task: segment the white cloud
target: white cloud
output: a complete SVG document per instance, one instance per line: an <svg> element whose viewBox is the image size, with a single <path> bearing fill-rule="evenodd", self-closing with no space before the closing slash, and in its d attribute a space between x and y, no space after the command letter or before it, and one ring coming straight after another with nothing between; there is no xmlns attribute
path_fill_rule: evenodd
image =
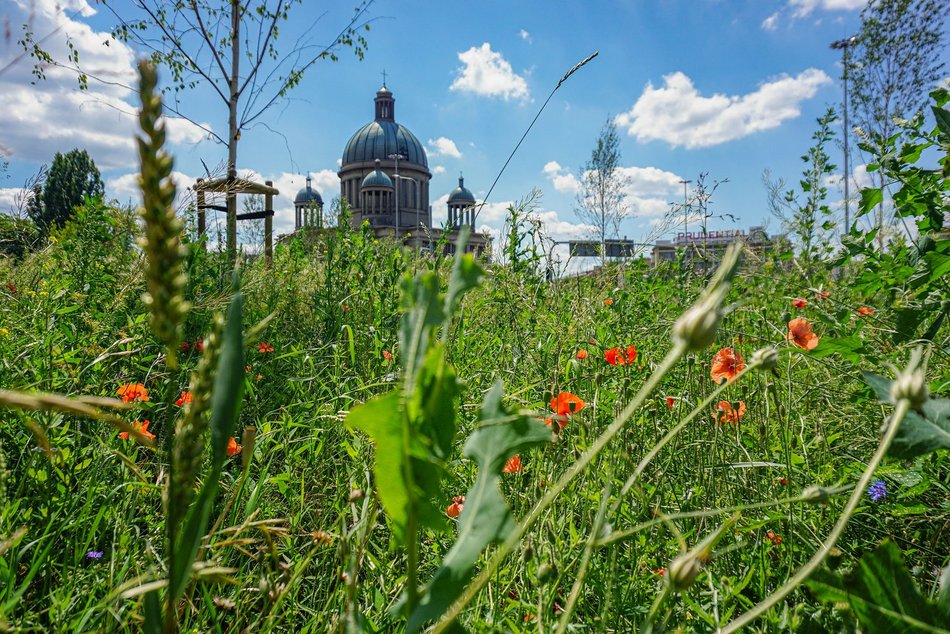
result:
<svg viewBox="0 0 950 634"><path fill-rule="evenodd" d="M446 156L454 158L461 158L462 155L454 141L446 137L442 136L434 140L429 138L428 143L428 155L433 157L440 156Z"/></svg>
<svg viewBox="0 0 950 634"><path fill-rule="evenodd" d="M438 174L442 174L446 172L446 168L444 166L440 165L435 165L432 169L433 174L438 175Z"/></svg>
<svg viewBox="0 0 950 634"><path fill-rule="evenodd" d="M492 50L490 43L486 42L479 47L473 47L457 55L463 66L458 69L458 75L450 86L450 90L471 92L481 96L500 97L507 101L512 98L527 99L530 95L525 79L514 72L510 63L498 52Z"/></svg>
<svg viewBox="0 0 950 634"><path fill-rule="evenodd" d="M576 177L568 170L555 161L549 161L543 168L544 173L552 183L556 191L563 193L577 193L580 189L580 184Z"/></svg>
<svg viewBox="0 0 950 634"><path fill-rule="evenodd" d="M804 17L810 14L816 9L846 11L862 9L868 4L868 0L789 0L788 6L793 12L793 17Z"/></svg>
<svg viewBox="0 0 950 634"><path fill-rule="evenodd" d="M127 45L112 40L108 33L95 31L87 24L75 18L76 14L88 17L96 12L86 0L16 0L10 23L29 23L34 33L41 34L56 32L57 36L45 42L44 46L54 59L66 62L69 54L67 40L78 53L83 69L90 74L89 90L79 91L75 72L58 66L45 67L46 80L33 80L30 59L12 65L0 80L0 94L4 94L4 107L0 115L0 138L11 151L15 161L50 162L56 152L66 152L78 147L86 150L101 169L124 167L136 162L134 138L136 118L133 93L129 87L135 83L134 53ZM171 144L197 142L205 137L198 127L183 119L171 118L167 120L168 138ZM0 54L0 68L10 62L17 53L16 47L8 46ZM97 82L96 76L109 83Z"/></svg>
<svg viewBox="0 0 950 634"><path fill-rule="evenodd" d="M675 146L691 148L709 147L779 126L783 121L797 117L800 113L799 103L814 96L820 87L831 82L831 78L820 69L810 68L794 77L784 76L761 85L753 92L739 96L729 96L719 93L707 97L700 94L691 81L682 71L663 76L663 86L658 88L649 83L630 111L617 116L616 123L642 142L661 140Z"/></svg>
<svg viewBox="0 0 950 634"><path fill-rule="evenodd" d="M520 30L518 34L521 39L527 41L528 43L532 43L533 41L531 34L524 29L520 29Z"/></svg>
<svg viewBox="0 0 950 634"><path fill-rule="evenodd" d="M0 213L7 214L12 214L15 210L21 213L25 213L25 209L17 209L26 201L24 197L28 191L23 188L0 188Z"/></svg>
<svg viewBox="0 0 950 634"><path fill-rule="evenodd" d="M778 22L780 17L780 13L776 12L767 17L761 24L761 28L768 31L773 31L777 29Z"/></svg>

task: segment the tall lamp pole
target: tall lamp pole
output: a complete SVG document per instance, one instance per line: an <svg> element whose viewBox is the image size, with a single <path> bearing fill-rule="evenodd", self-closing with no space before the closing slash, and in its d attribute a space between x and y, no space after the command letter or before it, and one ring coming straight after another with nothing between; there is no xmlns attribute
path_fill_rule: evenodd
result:
<svg viewBox="0 0 950 634"><path fill-rule="evenodd" d="M684 203L683 207L684 219L684 241L688 240L688 236L686 235L688 232L688 213L687 209L688 199L687 187L691 182L691 180L682 179L684 180L679 181L684 187Z"/></svg>
<svg viewBox="0 0 950 634"><path fill-rule="evenodd" d="M853 36L852 37L835 41L829 46L833 49L842 51L844 100L843 105L844 151L844 189L845 233L850 233L849 196L849 181L850 177L849 164L849 137L848 114L848 56L850 48L856 44L857 38Z"/></svg>
<svg viewBox="0 0 950 634"><path fill-rule="evenodd" d="M398 242L400 236L399 198L399 180L398 163L400 159L404 160L408 157L400 153L388 154L388 158L395 160L395 199L396 197L395 206L395 218L396 222L395 233Z"/></svg>

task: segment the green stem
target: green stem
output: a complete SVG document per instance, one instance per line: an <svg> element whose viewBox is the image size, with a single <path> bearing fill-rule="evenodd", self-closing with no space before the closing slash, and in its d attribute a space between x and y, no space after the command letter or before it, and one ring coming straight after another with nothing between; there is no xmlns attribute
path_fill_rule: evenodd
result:
<svg viewBox="0 0 950 634"><path fill-rule="evenodd" d="M720 634L728 634L738 631L760 616L794 590L811 575L824 560L835 545L846 527L873 475L885 455L897 433L904 418L910 409L908 401L902 399L898 403L887 430L879 446L855 487L836 525L818 550L802 568L778 590L756 605L724 628L719 630Z"/></svg>
<svg viewBox="0 0 950 634"><path fill-rule="evenodd" d="M688 350L685 343L677 341L673 347L634 398L603 433L557 482L548 488L545 494L524 519L499 547L484 569L480 573L443 615L433 628L432 634L438 634L447 630L462 611L487 583L503 561L520 540L571 481L585 469L623 428L635 411L639 409L663 378Z"/></svg>

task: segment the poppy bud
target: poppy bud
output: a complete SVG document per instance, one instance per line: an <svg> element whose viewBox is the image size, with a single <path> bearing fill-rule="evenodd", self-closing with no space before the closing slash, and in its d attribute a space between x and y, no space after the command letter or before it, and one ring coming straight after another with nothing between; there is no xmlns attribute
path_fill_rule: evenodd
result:
<svg viewBox="0 0 950 634"><path fill-rule="evenodd" d="M781 318L781 322L786 323L791 320L791 316L790 312L786 310L787 311L783 311Z"/></svg>
<svg viewBox="0 0 950 634"><path fill-rule="evenodd" d="M834 547L829 550L827 557L827 561L828 565L831 570L835 570L839 567L842 562L843 557L844 553L837 547Z"/></svg>
<svg viewBox="0 0 950 634"><path fill-rule="evenodd" d="M725 293L721 290L713 293L710 297L700 300L683 314L675 323L673 329L673 337L675 341L683 342L689 350L696 351L703 350L713 343L720 318L720 305Z"/></svg>
<svg viewBox="0 0 950 634"><path fill-rule="evenodd" d="M522 559L524 562L528 562L532 560L534 556L534 547L530 544L526 544L522 552Z"/></svg>
<svg viewBox="0 0 950 634"><path fill-rule="evenodd" d="M557 576L557 569L553 564L545 563L538 567L537 577L538 581L543 585L548 583L552 579Z"/></svg>
<svg viewBox="0 0 950 634"><path fill-rule="evenodd" d="M668 567L669 574L665 577L669 580L670 585L674 591L680 592L691 587L702 570L703 566L702 560L696 554L690 553L686 553L675 558Z"/></svg>
<svg viewBox="0 0 950 634"><path fill-rule="evenodd" d="M912 409L919 410L927 401L929 397L929 388L923 371L919 369L916 369L900 373L891 385L890 392L891 401L896 405L900 400L906 400Z"/></svg>
<svg viewBox="0 0 950 634"><path fill-rule="evenodd" d="M750 363L761 370L773 370L777 367L778 361L778 353L776 349L771 347L767 347L755 351L750 358Z"/></svg>
<svg viewBox="0 0 950 634"><path fill-rule="evenodd" d="M350 492L348 500L351 504L361 500L365 497L365 492L361 489L355 489Z"/></svg>
<svg viewBox="0 0 950 634"><path fill-rule="evenodd" d="M830 499L831 495L830 491L822 487L814 486L810 486L802 491L801 496L804 502L809 503L817 504L819 503L824 504Z"/></svg>

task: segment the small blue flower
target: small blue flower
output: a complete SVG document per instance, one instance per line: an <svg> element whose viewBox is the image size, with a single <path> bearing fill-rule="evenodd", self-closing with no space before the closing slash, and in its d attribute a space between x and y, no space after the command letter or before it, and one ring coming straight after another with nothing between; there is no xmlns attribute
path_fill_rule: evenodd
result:
<svg viewBox="0 0 950 634"><path fill-rule="evenodd" d="M91 550L86 553L86 558L93 560L98 560L102 558L104 553L100 551Z"/></svg>
<svg viewBox="0 0 950 634"><path fill-rule="evenodd" d="M886 483L882 480L876 480L868 487L868 494L873 502L878 502L884 499L887 494Z"/></svg>

